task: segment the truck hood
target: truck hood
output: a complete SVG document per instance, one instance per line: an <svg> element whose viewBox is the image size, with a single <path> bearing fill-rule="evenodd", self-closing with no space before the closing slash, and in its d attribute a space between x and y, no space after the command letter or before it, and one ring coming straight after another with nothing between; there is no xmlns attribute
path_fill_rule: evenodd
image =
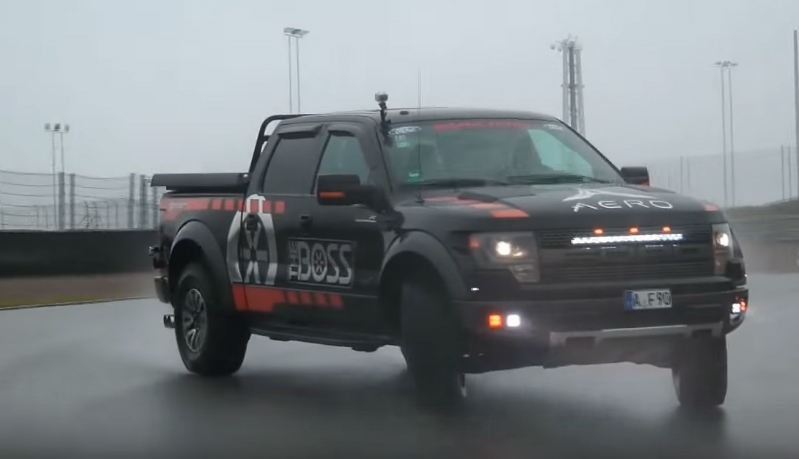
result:
<svg viewBox="0 0 799 459"><path fill-rule="evenodd" d="M555 225L580 222L608 222L636 224L650 222L670 222L680 220L690 220L698 223L702 221L719 221L718 215L714 218L711 214L719 214L718 209L712 204L662 189L624 184L558 184L554 185L534 185L466 188L455 191L432 191L424 196L426 206L462 213L491 215L495 218L521 219L528 218L543 222L551 222Z"/></svg>

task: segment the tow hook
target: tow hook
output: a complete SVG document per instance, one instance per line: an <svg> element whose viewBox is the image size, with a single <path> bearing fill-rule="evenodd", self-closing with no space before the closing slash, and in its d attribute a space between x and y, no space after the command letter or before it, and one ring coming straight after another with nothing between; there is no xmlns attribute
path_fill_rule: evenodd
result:
<svg viewBox="0 0 799 459"><path fill-rule="evenodd" d="M163 316L163 323L164 327L170 329L174 329L175 327L175 319L173 314L167 314Z"/></svg>

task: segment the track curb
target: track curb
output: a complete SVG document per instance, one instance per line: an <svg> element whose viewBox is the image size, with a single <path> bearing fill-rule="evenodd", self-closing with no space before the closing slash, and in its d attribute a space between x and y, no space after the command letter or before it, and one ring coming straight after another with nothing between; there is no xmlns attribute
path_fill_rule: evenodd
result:
<svg viewBox="0 0 799 459"><path fill-rule="evenodd" d="M151 299L155 297L149 296L137 296L135 297L128 297L109 299L86 300L82 301L77 301L54 303L49 303L25 305L8 306L4 307L0 306L0 311L26 309L30 309L51 307L77 305L85 305L103 303L110 303L115 302L136 300Z"/></svg>

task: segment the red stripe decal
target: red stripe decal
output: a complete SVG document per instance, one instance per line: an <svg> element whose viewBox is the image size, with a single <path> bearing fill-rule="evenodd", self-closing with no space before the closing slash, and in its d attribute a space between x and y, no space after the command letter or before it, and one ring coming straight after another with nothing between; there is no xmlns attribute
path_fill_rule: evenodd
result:
<svg viewBox="0 0 799 459"><path fill-rule="evenodd" d="M211 200L207 198L192 198L188 199L170 198L162 198L160 202L160 210L162 214L161 220L166 221L176 220L183 212L192 211L201 211L206 210L210 207Z"/></svg>
<svg viewBox="0 0 799 459"><path fill-rule="evenodd" d="M472 207L478 209L505 209L508 207L504 205L499 203L476 203L478 204L473 204Z"/></svg>
<svg viewBox="0 0 799 459"><path fill-rule="evenodd" d="M341 296L337 294L330 294L329 296L329 300L331 306L337 309L341 309L343 306L343 304Z"/></svg>
<svg viewBox="0 0 799 459"><path fill-rule="evenodd" d="M285 202L283 201L276 201L275 206L275 213L278 214L282 214L285 210Z"/></svg>
<svg viewBox="0 0 799 459"><path fill-rule="evenodd" d="M313 304L313 301L310 293L308 292L299 292L301 303L305 305L309 305Z"/></svg>
<svg viewBox="0 0 799 459"><path fill-rule="evenodd" d="M255 199L253 199L249 201L249 213L259 213L259 200Z"/></svg>
<svg viewBox="0 0 799 459"><path fill-rule="evenodd" d="M198 198L196 199L186 199L186 209L191 211L195 211L206 210L210 207L210 199L204 198Z"/></svg>
<svg viewBox="0 0 799 459"><path fill-rule="evenodd" d="M272 209L272 202L268 200L264 200L262 204L262 212L265 213L271 213Z"/></svg>
<svg viewBox="0 0 799 459"><path fill-rule="evenodd" d="M238 284L234 284L232 290L234 302L235 307L237 311L247 311L247 304L244 285Z"/></svg>
<svg viewBox="0 0 799 459"><path fill-rule="evenodd" d="M212 209L215 210L221 210L222 208L223 200L221 199L214 199L212 202Z"/></svg>
<svg viewBox="0 0 799 459"><path fill-rule="evenodd" d="M504 210L496 210L491 212L494 218L524 218L529 216L527 213L518 209L508 209Z"/></svg>
<svg viewBox="0 0 799 459"><path fill-rule="evenodd" d="M264 312L272 312L275 306L286 302L283 290L253 286L249 286L245 289L248 308L249 311Z"/></svg>
<svg viewBox="0 0 799 459"><path fill-rule="evenodd" d="M320 292L298 291L252 285L235 284L231 287L236 311L248 311L269 313L274 311L275 306L286 305L295 305L313 306L338 310L344 308L341 294L327 294Z"/></svg>
<svg viewBox="0 0 799 459"><path fill-rule="evenodd" d="M325 294L321 293L315 293L314 296L316 305L323 307L326 307L328 304Z"/></svg>
<svg viewBox="0 0 799 459"><path fill-rule="evenodd" d="M474 205L479 204L482 202L480 201L468 199L462 199L452 203L456 206L467 205Z"/></svg>
<svg viewBox="0 0 799 459"><path fill-rule="evenodd" d="M228 211L232 211L235 210L235 200L233 199L225 199L224 202L224 210Z"/></svg>

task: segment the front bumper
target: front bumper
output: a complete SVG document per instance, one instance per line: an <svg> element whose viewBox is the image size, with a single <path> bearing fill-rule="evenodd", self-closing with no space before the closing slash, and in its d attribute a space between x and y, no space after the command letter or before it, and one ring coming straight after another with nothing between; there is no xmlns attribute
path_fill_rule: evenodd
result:
<svg viewBox="0 0 799 459"><path fill-rule="evenodd" d="M748 288L744 287L730 287L722 291L683 293L672 293L672 308L655 310L625 311L621 296L592 298L589 290L583 299L574 299L575 293L572 289L567 300L493 301L463 301L454 303L464 334L463 370L474 373L531 366L553 367L578 364L630 362L667 367L671 365L671 357L675 342L702 335L721 337L739 327L745 319L745 310L737 315L730 314L732 303L749 302ZM488 318L492 315L517 315L520 320L517 327L490 328Z"/></svg>

